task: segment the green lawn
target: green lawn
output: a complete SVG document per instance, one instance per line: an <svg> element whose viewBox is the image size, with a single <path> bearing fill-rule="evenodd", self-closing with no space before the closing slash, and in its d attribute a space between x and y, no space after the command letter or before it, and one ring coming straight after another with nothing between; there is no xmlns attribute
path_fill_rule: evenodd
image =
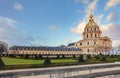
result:
<svg viewBox="0 0 120 78"><path fill-rule="evenodd" d="M44 60L38 60L30 59L26 59L12 58L6 57L2 57L2 59L6 66L7 65L21 65L34 64L43 64ZM52 61L51 59L52 63L72 63L77 62L77 60L71 59L52 59Z"/></svg>
<svg viewBox="0 0 120 78"><path fill-rule="evenodd" d="M17 69L30 68L45 67L47 67L42 63L44 63L44 59L38 60L36 60L33 58L24 59L23 57L19 57L15 58L11 57L2 57L2 61L4 62L5 66L5 67L0 68L0 70L13 69ZM86 62L82 62L78 63L77 60L78 62L78 58L73 59L71 58L58 58L60 59L51 58L51 60L52 64L48 66L52 66L50 67L55 66L61 66L76 65L80 65L89 64L102 63L106 63L111 62L120 61L120 57L115 57L113 58L106 56L107 61L101 61L102 56L101 58L100 56L100 59L96 59L95 57L90 58L86 58L85 61Z"/></svg>
<svg viewBox="0 0 120 78"><path fill-rule="evenodd" d="M70 59L52 59L52 61L51 59L52 63L76 63L77 61L78 60Z"/></svg>
<svg viewBox="0 0 120 78"><path fill-rule="evenodd" d="M24 59L12 58L6 57L2 57L2 59L6 66L7 65L21 65L25 64L23 65L28 64L43 64L44 60L36 60L32 59L34 60L30 59Z"/></svg>

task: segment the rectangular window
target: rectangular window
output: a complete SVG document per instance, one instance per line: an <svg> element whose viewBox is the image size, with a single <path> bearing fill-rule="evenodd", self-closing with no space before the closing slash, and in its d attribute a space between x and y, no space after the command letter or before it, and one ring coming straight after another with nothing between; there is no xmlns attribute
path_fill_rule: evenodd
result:
<svg viewBox="0 0 120 78"><path fill-rule="evenodd" d="M89 42L87 42L87 45L89 45Z"/></svg>
<svg viewBox="0 0 120 78"><path fill-rule="evenodd" d="M95 33L95 39L97 35Z"/></svg>
<svg viewBox="0 0 120 78"><path fill-rule="evenodd" d="M82 46L82 43L80 43L80 46Z"/></svg>
<svg viewBox="0 0 120 78"><path fill-rule="evenodd" d="M94 45L96 45L96 42L94 42Z"/></svg>

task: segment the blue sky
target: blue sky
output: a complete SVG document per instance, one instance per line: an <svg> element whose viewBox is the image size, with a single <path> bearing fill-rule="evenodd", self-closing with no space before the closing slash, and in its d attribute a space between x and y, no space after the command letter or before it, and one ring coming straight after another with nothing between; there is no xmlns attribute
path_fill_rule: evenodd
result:
<svg viewBox="0 0 120 78"><path fill-rule="evenodd" d="M66 45L71 42L75 42L83 38L82 37L81 33L82 34L85 24L88 22L90 13L92 13L94 16L95 21L99 24L100 27L103 32L103 35L106 35L110 37L113 41L113 46L115 46L119 45L120 41L119 33L120 27L120 13L119 9L120 5L120 0L0 0L0 40L6 42L10 45L37 45L58 46L62 44Z"/></svg>

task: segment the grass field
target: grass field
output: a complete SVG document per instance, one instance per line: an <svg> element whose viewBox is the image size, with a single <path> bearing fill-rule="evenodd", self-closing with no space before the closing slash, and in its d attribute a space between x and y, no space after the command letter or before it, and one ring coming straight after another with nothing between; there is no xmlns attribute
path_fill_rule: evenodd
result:
<svg viewBox="0 0 120 78"><path fill-rule="evenodd" d="M49 67L59 66L63 66L78 65L93 64L100 63L109 63L117 61L120 61L120 56L114 57L106 56L107 61L106 59L106 61L101 61L102 56L101 58L100 56L100 59L96 59L95 57L90 58L86 58L84 62L79 62L78 64L78 58L61 58L57 59L53 58L50 59L52 64L48 65L50 66L46 66L44 65L44 61L45 59L34 60L36 59L34 58L28 58L26 59L22 57L16 57L18 58L12 57L2 57L2 61L4 62L5 66L1 68L0 69L1 70L16 69L32 68Z"/></svg>
<svg viewBox="0 0 120 78"><path fill-rule="evenodd" d="M40 60L28 59L24 59L14 58L6 57L2 57L2 59L6 66L7 65L21 65L34 64L43 64L44 60ZM54 63L73 63L77 62L77 60L71 59L52 59L51 62Z"/></svg>

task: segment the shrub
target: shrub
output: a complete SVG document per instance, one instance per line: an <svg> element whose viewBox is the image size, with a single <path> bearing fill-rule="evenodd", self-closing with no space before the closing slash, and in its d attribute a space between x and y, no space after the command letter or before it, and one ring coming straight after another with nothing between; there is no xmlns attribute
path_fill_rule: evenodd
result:
<svg viewBox="0 0 120 78"><path fill-rule="evenodd" d="M50 58L47 57L44 61L44 65L50 65L51 63L51 62Z"/></svg>
<svg viewBox="0 0 120 78"><path fill-rule="evenodd" d="M114 55L111 55L111 58L114 58Z"/></svg>
<svg viewBox="0 0 120 78"><path fill-rule="evenodd" d="M91 55L89 54L88 53L87 58L91 58Z"/></svg>
<svg viewBox="0 0 120 78"><path fill-rule="evenodd" d="M34 55L36 60L37 59L40 57L38 55Z"/></svg>
<svg viewBox="0 0 120 78"><path fill-rule="evenodd" d="M65 55L62 55L62 58L65 58Z"/></svg>
<svg viewBox="0 0 120 78"><path fill-rule="evenodd" d="M96 59L100 59L100 56L98 55L95 56Z"/></svg>
<svg viewBox="0 0 120 78"><path fill-rule="evenodd" d="M101 60L102 61L106 62L107 61L105 56L103 56Z"/></svg>
<svg viewBox="0 0 120 78"><path fill-rule="evenodd" d="M83 62L85 62L83 55L80 55L78 59L78 63Z"/></svg>
<svg viewBox="0 0 120 78"><path fill-rule="evenodd" d="M26 59L30 57L29 56L28 54L24 54L26 55L24 56Z"/></svg>
<svg viewBox="0 0 120 78"><path fill-rule="evenodd" d="M73 55L73 58L75 58L75 55Z"/></svg>
<svg viewBox="0 0 120 78"><path fill-rule="evenodd" d="M42 58L42 55L39 55L39 58Z"/></svg>

